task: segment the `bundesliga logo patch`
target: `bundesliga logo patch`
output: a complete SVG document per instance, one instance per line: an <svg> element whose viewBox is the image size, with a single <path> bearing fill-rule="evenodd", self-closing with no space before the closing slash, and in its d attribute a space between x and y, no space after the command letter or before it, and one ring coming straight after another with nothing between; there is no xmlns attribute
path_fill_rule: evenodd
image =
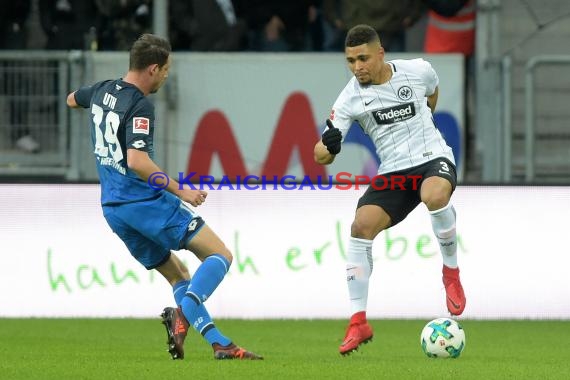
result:
<svg viewBox="0 0 570 380"><path fill-rule="evenodd" d="M150 123L148 118L140 117L134 117L133 120L133 133L142 133L148 135L149 133L149 127Z"/></svg>

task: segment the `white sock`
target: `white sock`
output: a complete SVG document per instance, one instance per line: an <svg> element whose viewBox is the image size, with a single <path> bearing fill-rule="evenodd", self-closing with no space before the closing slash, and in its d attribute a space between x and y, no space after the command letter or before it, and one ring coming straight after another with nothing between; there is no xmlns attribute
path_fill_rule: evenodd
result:
<svg viewBox="0 0 570 380"><path fill-rule="evenodd" d="M430 211L432 227L436 237L438 239L443 259L443 264L448 267L453 268L457 268L457 253L456 230L456 214L452 205L448 203L448 205L440 209L434 211Z"/></svg>
<svg viewBox="0 0 570 380"><path fill-rule="evenodd" d="M355 238L351 237L348 246L346 271L351 310L352 314L366 310L369 284L369 278L372 272L373 267L372 250L372 240Z"/></svg>

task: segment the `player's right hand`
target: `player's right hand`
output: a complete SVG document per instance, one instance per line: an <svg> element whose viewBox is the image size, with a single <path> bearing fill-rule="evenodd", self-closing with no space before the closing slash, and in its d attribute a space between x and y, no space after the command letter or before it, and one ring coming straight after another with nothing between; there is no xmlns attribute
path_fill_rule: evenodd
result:
<svg viewBox="0 0 570 380"><path fill-rule="evenodd" d="M341 150L342 133L339 129L335 127L330 119L327 119L326 122L328 129L323 133L321 141L327 148L330 154L334 155L338 154Z"/></svg>
<svg viewBox="0 0 570 380"><path fill-rule="evenodd" d="M207 192L202 190L198 190L184 189L183 193L179 194L180 198L184 201L189 203L193 206L196 207L204 203L207 196Z"/></svg>

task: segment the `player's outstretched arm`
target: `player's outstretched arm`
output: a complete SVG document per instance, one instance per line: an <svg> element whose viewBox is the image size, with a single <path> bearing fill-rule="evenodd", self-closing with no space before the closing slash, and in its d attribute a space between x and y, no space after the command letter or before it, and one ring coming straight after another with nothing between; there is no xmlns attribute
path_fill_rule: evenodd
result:
<svg viewBox="0 0 570 380"><path fill-rule="evenodd" d="M132 170L144 181L148 181L149 177L155 173L165 173L150 157L147 152L142 151L135 149L127 149L127 166ZM178 182L174 179L169 177L168 186L164 189L177 196L184 201L189 203L193 206L198 206L205 202L207 195L207 191L199 190L187 189L180 186Z"/></svg>

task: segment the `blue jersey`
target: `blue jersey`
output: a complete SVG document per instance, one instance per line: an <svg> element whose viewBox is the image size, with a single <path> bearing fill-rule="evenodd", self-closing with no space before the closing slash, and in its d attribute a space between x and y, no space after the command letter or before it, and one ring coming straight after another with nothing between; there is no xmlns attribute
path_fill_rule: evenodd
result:
<svg viewBox="0 0 570 380"><path fill-rule="evenodd" d="M161 190L156 190L151 187L134 172L127 167L127 149L135 149L146 152L153 159L154 106L137 87L119 79L99 82L92 85L81 88L75 92L75 101L79 106L91 109L91 135L101 187L101 205L111 205L141 201L156 198Z"/></svg>

